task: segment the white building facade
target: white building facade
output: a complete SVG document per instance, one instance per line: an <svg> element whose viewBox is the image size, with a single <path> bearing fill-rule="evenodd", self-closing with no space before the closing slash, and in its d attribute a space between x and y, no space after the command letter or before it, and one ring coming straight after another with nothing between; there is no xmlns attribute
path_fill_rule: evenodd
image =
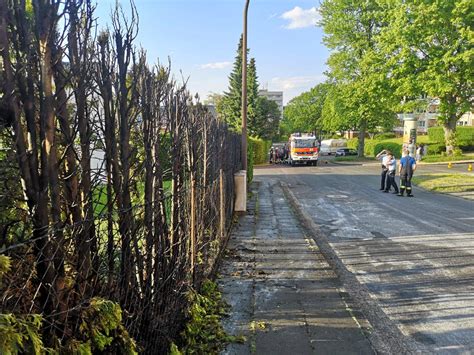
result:
<svg viewBox="0 0 474 355"><path fill-rule="evenodd" d="M269 100L276 102L280 111L281 115L282 118L283 116L283 92L281 91L270 91L265 89L261 89L260 91L259 89L259 96L261 96L265 97Z"/></svg>

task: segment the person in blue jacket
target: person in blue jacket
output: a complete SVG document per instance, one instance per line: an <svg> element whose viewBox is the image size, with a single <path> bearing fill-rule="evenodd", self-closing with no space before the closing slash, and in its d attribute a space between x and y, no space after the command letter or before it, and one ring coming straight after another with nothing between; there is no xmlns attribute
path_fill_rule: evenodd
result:
<svg viewBox="0 0 474 355"><path fill-rule="evenodd" d="M399 168L400 180L400 192L397 196L404 196L405 189L408 197L413 197L412 190L411 181L413 174L416 169L416 160L410 156L408 150L404 150L402 156L400 160Z"/></svg>

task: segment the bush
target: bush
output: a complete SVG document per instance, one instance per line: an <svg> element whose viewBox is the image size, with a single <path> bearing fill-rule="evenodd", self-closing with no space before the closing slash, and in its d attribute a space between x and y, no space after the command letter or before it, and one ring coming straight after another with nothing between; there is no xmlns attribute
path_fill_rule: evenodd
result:
<svg viewBox="0 0 474 355"><path fill-rule="evenodd" d="M438 143L434 144L429 144L427 150L427 154L430 155L436 155L441 153L445 151L446 148L444 143Z"/></svg>
<svg viewBox="0 0 474 355"><path fill-rule="evenodd" d="M352 138L347 140L347 146L348 148L357 150L358 148L358 139L356 138Z"/></svg>
<svg viewBox="0 0 474 355"><path fill-rule="evenodd" d="M474 127L466 126L456 127L456 138L458 146L465 150L469 150L474 149ZM432 127L428 129L428 134L430 143L439 143L437 144L445 143L444 131L443 127Z"/></svg>
<svg viewBox="0 0 474 355"><path fill-rule="evenodd" d="M381 151L385 149L391 151L397 159L401 157L402 149L402 145L398 143L392 142L380 142L375 144L374 148L373 153L374 156L381 152Z"/></svg>
<svg viewBox="0 0 474 355"><path fill-rule="evenodd" d="M268 160L268 153L271 146L271 142L269 141L253 137L249 137L249 141L253 151L253 160L254 164L262 164L267 162Z"/></svg>
<svg viewBox="0 0 474 355"><path fill-rule="evenodd" d="M247 180L249 184L253 179L253 171L254 165L266 163L268 160L268 153L271 146L271 141L263 140L259 138L252 137L248 137L248 141L247 158L248 162L247 171Z"/></svg>
<svg viewBox="0 0 474 355"><path fill-rule="evenodd" d="M254 147L253 142L249 139L248 138L247 155L247 183L250 184L250 183L253 179L253 175L254 157Z"/></svg>
<svg viewBox="0 0 474 355"><path fill-rule="evenodd" d="M224 349L226 344L230 342L243 342L245 338L228 335L222 327L221 320L226 314L227 305L223 299L216 283L209 280L205 280L199 293L193 290L189 292L188 297L190 305L186 312L188 320L184 330L181 334L181 350L174 344L171 345L171 354L218 354Z"/></svg>
<svg viewBox="0 0 474 355"><path fill-rule="evenodd" d="M456 134L458 142L460 148L467 151L473 151L474 149L474 127L470 126L472 127L458 127L457 130Z"/></svg>
<svg viewBox="0 0 474 355"><path fill-rule="evenodd" d="M365 139L364 148L364 155L367 156L374 156L378 153L375 153L375 146L381 142L371 139Z"/></svg>
<svg viewBox="0 0 474 355"><path fill-rule="evenodd" d="M428 132L429 142L432 143L444 143L445 141L444 135L444 131L443 127L430 127L429 129L428 127Z"/></svg>
<svg viewBox="0 0 474 355"><path fill-rule="evenodd" d="M389 139L396 138L396 134L392 132L389 132L385 133L377 134L374 138L374 139L379 140L384 140Z"/></svg>
<svg viewBox="0 0 474 355"><path fill-rule="evenodd" d="M364 149L364 155L368 157L372 157L377 155L377 154L384 149L391 150L398 159L401 155L402 145L402 139L390 138L392 139L380 141L382 140L367 139L365 140ZM348 148L354 149L358 149L358 138L352 138L347 141Z"/></svg>

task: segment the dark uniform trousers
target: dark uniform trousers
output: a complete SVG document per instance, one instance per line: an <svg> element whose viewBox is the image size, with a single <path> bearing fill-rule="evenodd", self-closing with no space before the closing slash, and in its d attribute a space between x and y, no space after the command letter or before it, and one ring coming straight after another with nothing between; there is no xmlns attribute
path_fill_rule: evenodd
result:
<svg viewBox="0 0 474 355"><path fill-rule="evenodd" d="M410 160L408 157L406 160L405 166L402 166L402 168L400 172L400 194L403 195L405 190L406 190L407 194L407 196L412 196L412 190L411 181L413 174L413 168L411 164L410 165Z"/></svg>
<svg viewBox="0 0 474 355"><path fill-rule="evenodd" d="M403 170L402 173L400 176L401 181L400 184L400 194L402 194L403 196L405 189L406 191L408 196L411 196L412 194L412 188L411 184L412 174L403 174Z"/></svg>
<svg viewBox="0 0 474 355"><path fill-rule="evenodd" d="M392 186L393 186L396 193L399 193L399 190L395 180L395 171L392 171L387 174L387 179L385 191L389 191Z"/></svg>
<svg viewBox="0 0 474 355"><path fill-rule="evenodd" d="M381 190L384 190L386 185L387 175L388 169L383 165L382 165L381 182Z"/></svg>

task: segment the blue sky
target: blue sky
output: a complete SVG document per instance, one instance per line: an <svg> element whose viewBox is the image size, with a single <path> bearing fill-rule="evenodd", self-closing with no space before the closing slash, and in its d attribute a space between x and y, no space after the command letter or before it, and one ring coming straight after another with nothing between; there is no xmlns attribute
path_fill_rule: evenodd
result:
<svg viewBox="0 0 474 355"><path fill-rule="evenodd" d="M228 79L236 53L239 36L242 31L242 17L244 0L135 0L140 20L139 32L137 40L146 51L149 62L161 61L165 63L170 56L175 76L179 76L180 69L185 77L189 77L188 86L192 92L198 92L204 100L210 92L221 93L227 89ZM260 85L271 90L283 90L285 103L293 97L324 80L325 63L329 52L322 43L323 31L314 25L319 17L317 7L319 2L314 0L251 0L249 9L248 42L251 57L255 57ZM109 22L111 8L115 4L115 0L98 0L96 15L99 27L104 26ZM125 11L129 9L129 1L120 1Z"/></svg>

